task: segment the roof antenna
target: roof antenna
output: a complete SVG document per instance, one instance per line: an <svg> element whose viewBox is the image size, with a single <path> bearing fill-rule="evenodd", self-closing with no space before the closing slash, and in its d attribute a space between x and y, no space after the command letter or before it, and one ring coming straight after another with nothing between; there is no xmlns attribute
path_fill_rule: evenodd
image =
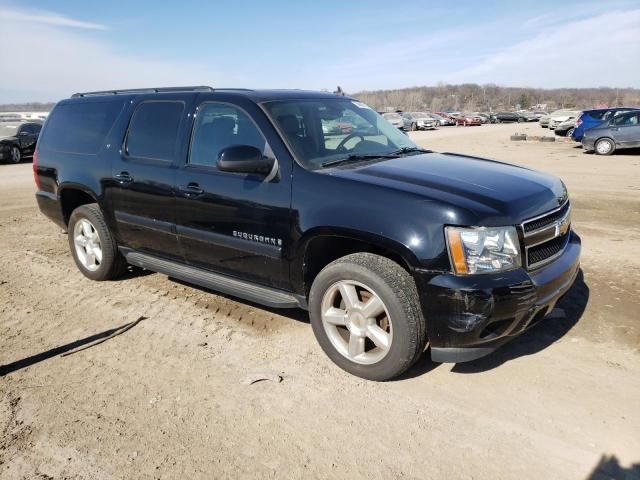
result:
<svg viewBox="0 0 640 480"><path fill-rule="evenodd" d="M338 84L336 91L332 92L336 95L341 96L345 96L345 94L340 86Z"/></svg>

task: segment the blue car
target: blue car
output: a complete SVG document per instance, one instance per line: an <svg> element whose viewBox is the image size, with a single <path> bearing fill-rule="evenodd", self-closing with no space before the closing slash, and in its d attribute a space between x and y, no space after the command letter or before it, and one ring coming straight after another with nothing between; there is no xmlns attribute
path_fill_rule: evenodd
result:
<svg viewBox="0 0 640 480"><path fill-rule="evenodd" d="M607 121L618 113L622 113L638 109L634 108L626 107L618 107L616 108L611 108L588 110L583 111L576 121L575 127L571 135L572 139L577 142L581 142L584 136L585 131L589 129L597 126Z"/></svg>

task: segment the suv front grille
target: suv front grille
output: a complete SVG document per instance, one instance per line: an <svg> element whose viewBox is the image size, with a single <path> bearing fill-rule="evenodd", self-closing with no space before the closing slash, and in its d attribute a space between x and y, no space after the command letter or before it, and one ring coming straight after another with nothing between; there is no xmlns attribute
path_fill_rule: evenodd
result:
<svg viewBox="0 0 640 480"><path fill-rule="evenodd" d="M523 222L522 229L524 237L525 254L526 268L533 269L540 267L549 262L561 254L569 241L571 228L570 205L568 201L559 208L541 216Z"/></svg>
<svg viewBox="0 0 640 480"><path fill-rule="evenodd" d="M552 224L566 215L570 209L570 205L569 202L566 202L563 207L544 216L536 219L524 222L523 226L525 234L529 233L547 226Z"/></svg>
<svg viewBox="0 0 640 480"><path fill-rule="evenodd" d="M536 246L529 248L527 252L528 267L535 266L552 258L564 249L568 241L570 233L568 230L564 235Z"/></svg>

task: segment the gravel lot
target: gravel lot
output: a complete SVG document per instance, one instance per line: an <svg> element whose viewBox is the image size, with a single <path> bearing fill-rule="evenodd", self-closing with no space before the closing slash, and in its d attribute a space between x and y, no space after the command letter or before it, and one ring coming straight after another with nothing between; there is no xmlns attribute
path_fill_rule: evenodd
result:
<svg viewBox="0 0 640 480"><path fill-rule="evenodd" d="M333 366L317 346L305 312L268 310L178 282L157 274L135 272L116 282L95 283L85 279L76 269L69 254L65 235L37 211L30 164L0 166L0 478L87 479L138 478L294 478L573 479L640 478L640 175L640 155L604 157L583 154L573 143L510 142L508 136L516 131L535 134L548 133L536 124L448 128L411 134L421 145L439 151L454 151L514 162L562 176L569 188L574 208L574 228L583 236L583 277L560 305L565 312L537 326L490 357L463 365L434 364L425 356L406 376L394 382L374 383L352 377ZM284 381L243 384L246 375L266 371L279 373ZM141 317L145 318L126 332L85 350L80 348Z"/></svg>

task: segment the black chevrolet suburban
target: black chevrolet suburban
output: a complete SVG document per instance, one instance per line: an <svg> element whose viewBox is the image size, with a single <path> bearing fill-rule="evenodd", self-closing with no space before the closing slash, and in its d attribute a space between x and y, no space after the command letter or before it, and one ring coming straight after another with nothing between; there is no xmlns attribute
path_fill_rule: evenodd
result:
<svg viewBox="0 0 640 480"><path fill-rule="evenodd" d="M37 201L42 212L68 232L70 251L80 271L93 281L117 278L130 264L271 307L308 309L314 336L331 360L348 372L368 379L385 380L403 373L428 348L434 362L461 362L481 358L543 318L575 281L579 268L580 238L571 230L570 203L564 183L552 176L505 163L453 153L436 153L420 148L368 106L352 98L317 92L174 87L81 93L57 103L44 126L33 163Z"/></svg>

